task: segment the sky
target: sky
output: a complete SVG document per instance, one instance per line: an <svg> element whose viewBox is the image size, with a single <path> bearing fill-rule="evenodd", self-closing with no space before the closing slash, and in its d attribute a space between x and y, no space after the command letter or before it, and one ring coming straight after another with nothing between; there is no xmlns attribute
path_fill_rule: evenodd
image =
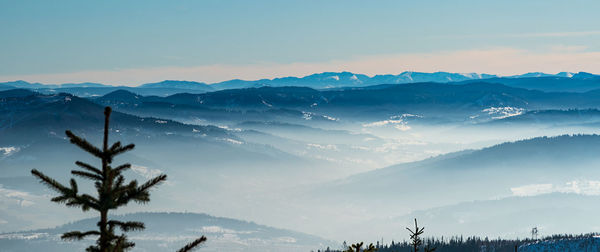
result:
<svg viewBox="0 0 600 252"><path fill-rule="evenodd" d="M465 0L461 1L339 0L258 0L136 1L62 1L0 0L0 81L26 80L31 82L56 83L98 82L107 84L134 85L168 79L197 81L209 83L239 78L248 80L289 76L299 76L328 71L350 71L369 75L382 74L396 74L406 71L425 71L473 72L507 75L538 71L552 73L564 71L600 73L600 1L511 0L497 1Z"/></svg>

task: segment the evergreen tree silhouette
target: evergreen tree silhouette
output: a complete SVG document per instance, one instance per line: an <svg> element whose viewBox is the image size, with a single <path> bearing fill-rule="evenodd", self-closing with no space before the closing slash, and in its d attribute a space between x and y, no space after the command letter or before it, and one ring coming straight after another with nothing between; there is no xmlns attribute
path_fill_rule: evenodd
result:
<svg viewBox="0 0 600 252"><path fill-rule="evenodd" d="M415 224L415 229L413 230L407 227L406 229L410 232L411 245L413 248L413 252L418 252L421 245L423 245L423 241L421 237L420 237L424 232L424 227L418 227L417 221L416 217L414 220ZM431 249L429 245L423 249L426 252L432 252L436 250L436 248L432 248Z"/></svg>
<svg viewBox="0 0 600 252"><path fill-rule="evenodd" d="M363 250L361 250L364 243L362 242L354 244L353 244L347 248L349 249L343 252L373 252L377 251L377 248L371 243L368 247Z"/></svg>
<svg viewBox="0 0 600 252"><path fill-rule="evenodd" d="M100 213L100 220L97 224L98 230L84 231L73 231L62 234L61 238L67 240L80 240L89 236L98 236L96 244L86 248L87 252L119 252L131 249L135 244L127 239L125 232L143 230L145 227L143 222L110 220L108 215L109 211L125 206L132 201L141 204L149 202L150 189L165 181L167 177L164 173L157 176L140 185L135 179L126 184L125 179L121 173L131 168L131 164L127 163L114 167L112 165L113 158L134 148L134 144L123 145L118 141L109 147L108 143L109 123L111 108L107 106L104 111L105 115L103 145L101 149L94 146L86 140L73 134L69 129L65 133L72 143L101 160L101 168L97 168L89 164L79 161L74 163L84 170L71 170L72 175L93 181L97 192L97 197L79 192L77 183L74 178L70 178L70 185L66 186L35 169L30 172L43 183L60 194L50 200L57 203L62 203L69 207L81 207L82 211L94 210ZM179 250L178 252L189 252L205 241L206 237L202 236ZM115 228L119 228L123 234L115 234Z"/></svg>

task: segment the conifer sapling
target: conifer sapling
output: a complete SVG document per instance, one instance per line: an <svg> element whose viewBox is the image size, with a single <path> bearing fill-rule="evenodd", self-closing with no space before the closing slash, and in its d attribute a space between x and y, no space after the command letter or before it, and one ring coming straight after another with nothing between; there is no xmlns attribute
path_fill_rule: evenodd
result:
<svg viewBox="0 0 600 252"><path fill-rule="evenodd" d="M94 196L79 192L77 183L74 178L70 178L70 184L66 186L35 169L30 172L43 183L60 194L50 200L54 202L62 203L70 207L79 207L84 211L94 210L98 212L100 216L97 230L83 231L73 231L62 234L61 238L68 240L80 240L89 236L98 236L96 244L85 249L90 252L116 252L125 251L132 248L135 244L127 239L125 233L131 231L144 230L144 223L133 221L122 221L109 219L109 211L125 206L132 201L138 203L143 204L150 201L150 189L165 181L167 177L164 173L157 176L140 185L135 179L127 183L121 173L131 168L129 163L113 166L112 162L115 156L122 154L133 149L135 144L122 145L120 141L108 146L109 120L111 112L111 107L106 107L104 111L105 115L103 145L101 149L94 146L86 140L67 130L66 134L72 143L101 160L101 169L80 161L74 163L83 170L71 170L72 175L93 181L98 195ZM183 247L179 252L189 252L207 239L203 236ZM117 228L121 230L121 234L114 233Z"/></svg>

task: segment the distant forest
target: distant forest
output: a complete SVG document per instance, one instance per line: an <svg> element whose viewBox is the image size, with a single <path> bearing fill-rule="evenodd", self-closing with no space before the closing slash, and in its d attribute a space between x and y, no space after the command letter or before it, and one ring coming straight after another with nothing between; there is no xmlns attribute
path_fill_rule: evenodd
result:
<svg viewBox="0 0 600 252"><path fill-rule="evenodd" d="M560 240L565 239L590 239L600 234L596 233L588 233L590 234L568 235L554 235L534 240L529 238L521 240L517 239L512 240L508 239L494 239L475 237L467 237L457 236L449 238L428 238L424 239L424 245L428 245L432 248L436 248L434 252L514 252L516 248L546 241ZM381 245L378 241L375 246L377 252L413 252L412 244L408 241L396 242L393 241L389 244ZM318 252L341 252L348 251L345 249L342 250L338 249L327 248L323 250L318 250ZM343 243L342 247L347 248L350 244ZM422 249L418 251L424 251Z"/></svg>

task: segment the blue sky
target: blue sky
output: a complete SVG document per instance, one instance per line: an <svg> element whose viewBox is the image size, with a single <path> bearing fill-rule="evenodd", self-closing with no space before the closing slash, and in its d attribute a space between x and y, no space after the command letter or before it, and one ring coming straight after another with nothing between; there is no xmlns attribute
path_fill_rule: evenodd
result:
<svg viewBox="0 0 600 252"><path fill-rule="evenodd" d="M507 74L534 71L586 71L600 73L600 23L600 1L512 1L394 1L310 0L298 1L266 0L244 1L215 0L191 1L16 1L0 0L0 81L19 79L46 82L76 82L91 81L130 85L165 79L183 79L211 82L235 78L251 79L306 74L313 72L348 70L372 75L379 73L399 73L403 71L447 71Z"/></svg>

